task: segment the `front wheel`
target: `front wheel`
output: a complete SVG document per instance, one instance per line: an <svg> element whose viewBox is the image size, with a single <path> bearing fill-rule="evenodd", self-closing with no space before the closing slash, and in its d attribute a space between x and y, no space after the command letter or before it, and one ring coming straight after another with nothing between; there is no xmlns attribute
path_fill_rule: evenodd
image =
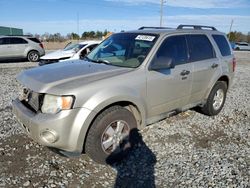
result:
<svg viewBox="0 0 250 188"><path fill-rule="evenodd" d="M120 106L115 106L105 110L100 114L97 117L94 121L88 133L86 141L85 150L89 157L95 161L102 164L106 164L108 158L112 158L114 160L120 160L126 153L131 146L129 143L129 139L130 131L136 128L137 126L136 120L133 114L128 110Z"/></svg>
<svg viewBox="0 0 250 188"><path fill-rule="evenodd" d="M36 51L30 51L27 56L28 60L31 62L35 62L39 61L40 57L39 53Z"/></svg>
<svg viewBox="0 0 250 188"><path fill-rule="evenodd" d="M222 109L224 105L226 97L227 89L227 85L225 82L221 81L217 81L211 91L208 98L206 103L201 109L201 110L205 115L212 116L217 115Z"/></svg>

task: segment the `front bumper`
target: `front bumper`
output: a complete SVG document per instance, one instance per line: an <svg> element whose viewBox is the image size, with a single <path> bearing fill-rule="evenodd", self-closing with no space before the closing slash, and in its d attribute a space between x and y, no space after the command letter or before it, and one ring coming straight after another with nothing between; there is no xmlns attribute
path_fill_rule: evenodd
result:
<svg viewBox="0 0 250 188"><path fill-rule="evenodd" d="M19 122L26 131L29 136L34 140L40 144L46 146L70 152L75 152L79 153L82 152L84 139L89 125L88 117L91 112L90 110L84 108L80 108L62 111L56 114L52 114L34 113L29 109L18 99L12 101L13 112Z"/></svg>

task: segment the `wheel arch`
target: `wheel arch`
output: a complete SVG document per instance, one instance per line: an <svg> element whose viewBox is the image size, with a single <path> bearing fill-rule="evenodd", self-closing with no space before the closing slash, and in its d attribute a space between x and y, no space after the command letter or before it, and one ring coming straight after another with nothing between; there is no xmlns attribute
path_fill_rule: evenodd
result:
<svg viewBox="0 0 250 188"><path fill-rule="evenodd" d="M26 57L28 58L29 53L33 51L38 52L38 54L40 54L38 50L34 49L28 49L26 53Z"/></svg>
<svg viewBox="0 0 250 188"><path fill-rule="evenodd" d="M98 116L99 115L104 111L109 108L110 108L114 106L120 106L125 108L129 110L134 116L137 122L137 126L139 130L140 129L145 125L145 115L143 111L142 111L138 105L133 102L129 100L124 100L120 101L116 101L104 106L100 105L96 110L95 108L96 113L94 117L95 118L92 118L91 122L88 127L86 132L85 135L82 147L82 153L85 153L85 147L87 136L92 125L95 120Z"/></svg>
<svg viewBox="0 0 250 188"><path fill-rule="evenodd" d="M222 76L216 79L210 86L207 92L206 93L205 99L207 99L216 82L221 81L222 81L226 82L227 86L227 89L229 87L230 83L229 76L227 75L222 75Z"/></svg>

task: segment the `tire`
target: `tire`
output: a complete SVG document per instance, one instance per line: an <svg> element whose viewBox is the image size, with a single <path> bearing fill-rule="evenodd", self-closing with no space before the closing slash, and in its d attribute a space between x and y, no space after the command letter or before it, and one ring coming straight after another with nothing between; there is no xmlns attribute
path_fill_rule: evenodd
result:
<svg viewBox="0 0 250 188"><path fill-rule="evenodd" d="M132 146L129 143L129 132L137 127L136 120L133 114L128 110L120 106L114 106L105 110L100 114L96 118L91 126L86 139L85 150L87 155L96 162L102 164L107 164L113 163L114 160L118 160L116 162L122 159L128 152ZM119 138L119 134L115 135L110 133L114 133L118 132L122 133ZM114 144L110 145L113 142L118 143L119 141L119 146ZM117 131L120 127L123 131ZM111 162L108 161L110 158Z"/></svg>
<svg viewBox="0 0 250 188"><path fill-rule="evenodd" d="M227 85L225 82L221 81L217 81L211 91L207 100L206 104L201 108L201 112L206 115L210 116L214 116L218 114L222 109L224 105L226 97L227 89Z"/></svg>
<svg viewBox="0 0 250 188"><path fill-rule="evenodd" d="M39 61L40 57L40 54L36 51L32 50L34 51L30 51L27 56L28 61L32 62L36 62Z"/></svg>
<svg viewBox="0 0 250 188"><path fill-rule="evenodd" d="M234 50L239 51L240 51L240 48L238 47Z"/></svg>

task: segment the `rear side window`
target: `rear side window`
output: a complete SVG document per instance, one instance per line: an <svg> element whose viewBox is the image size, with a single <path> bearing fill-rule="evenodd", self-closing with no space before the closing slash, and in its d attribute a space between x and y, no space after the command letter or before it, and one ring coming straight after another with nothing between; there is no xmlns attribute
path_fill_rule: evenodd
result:
<svg viewBox="0 0 250 188"><path fill-rule="evenodd" d="M27 38L30 40L36 43L42 43L36 38Z"/></svg>
<svg viewBox="0 0 250 188"><path fill-rule="evenodd" d="M181 35L177 36L172 36L167 38L160 47L156 54L157 58L160 58L171 59L174 64L177 65L187 63L187 48L185 36Z"/></svg>
<svg viewBox="0 0 250 188"><path fill-rule="evenodd" d="M0 45L4 45L9 44L9 38L0 38Z"/></svg>
<svg viewBox="0 0 250 188"><path fill-rule="evenodd" d="M10 44L24 44L29 43L27 41L21 38L15 37L9 38L10 40Z"/></svg>
<svg viewBox="0 0 250 188"><path fill-rule="evenodd" d="M215 55L213 47L211 43L207 37L208 36L202 35L187 35L188 46L189 48L190 61L194 62L195 61L199 61L208 59L215 58Z"/></svg>
<svg viewBox="0 0 250 188"><path fill-rule="evenodd" d="M228 43L226 38L224 37L226 36L220 35L212 35L212 36L216 43L220 51L222 56L227 56L231 55L231 51Z"/></svg>

